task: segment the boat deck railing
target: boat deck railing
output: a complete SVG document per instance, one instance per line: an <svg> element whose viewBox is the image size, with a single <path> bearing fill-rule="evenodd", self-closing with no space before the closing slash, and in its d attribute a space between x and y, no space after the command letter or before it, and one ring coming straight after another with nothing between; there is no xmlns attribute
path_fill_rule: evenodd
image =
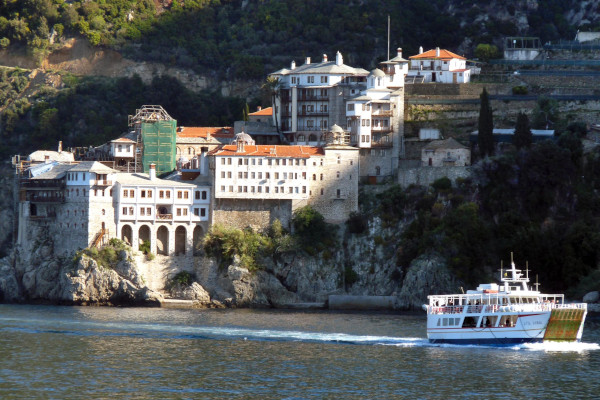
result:
<svg viewBox="0 0 600 400"><path fill-rule="evenodd" d="M533 312L546 311L550 311L554 309L580 309L587 310L587 303L557 303L550 301L546 301L541 303L528 303L505 305L498 305L494 304L490 305L461 305L435 306L429 305L427 308L427 314L460 314L464 313L468 314L495 313Z"/></svg>

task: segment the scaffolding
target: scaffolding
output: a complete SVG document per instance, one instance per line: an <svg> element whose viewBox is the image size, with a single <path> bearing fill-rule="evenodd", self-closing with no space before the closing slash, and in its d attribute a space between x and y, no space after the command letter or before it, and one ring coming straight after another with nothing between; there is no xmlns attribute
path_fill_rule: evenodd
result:
<svg viewBox="0 0 600 400"><path fill-rule="evenodd" d="M176 130L177 122L166 112L162 106L156 105L144 105L140 109L136 110L136 114L128 117L129 129L135 132L136 142L136 148L134 160L134 168L136 172L142 171L147 173L151 164L155 164L157 173L158 174L169 172L175 169L176 165Z"/></svg>

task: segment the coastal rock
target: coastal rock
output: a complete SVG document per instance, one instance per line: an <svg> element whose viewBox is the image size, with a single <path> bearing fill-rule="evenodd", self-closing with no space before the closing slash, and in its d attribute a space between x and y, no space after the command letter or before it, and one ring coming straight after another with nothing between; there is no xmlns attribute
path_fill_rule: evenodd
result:
<svg viewBox="0 0 600 400"><path fill-rule="evenodd" d="M22 294L16 277L13 269L10 263L11 261L8 256L0 260L0 302L17 302L22 301Z"/></svg>
<svg viewBox="0 0 600 400"><path fill-rule="evenodd" d="M583 302L586 303L597 303L600 299L600 292L596 291L594 291L587 293L583 298Z"/></svg>
<svg viewBox="0 0 600 400"><path fill-rule="evenodd" d="M458 284L446 267L445 260L437 254L427 254L419 257L412 262L404 279L402 288L397 298L397 307L404 309L420 309L422 304L427 303L427 295L434 293L456 293Z"/></svg>
<svg viewBox="0 0 600 400"><path fill-rule="evenodd" d="M171 288L170 293L173 298L196 301L202 305L206 305L210 304L211 300L209 293L197 282L193 282L192 284L186 286L178 284Z"/></svg>

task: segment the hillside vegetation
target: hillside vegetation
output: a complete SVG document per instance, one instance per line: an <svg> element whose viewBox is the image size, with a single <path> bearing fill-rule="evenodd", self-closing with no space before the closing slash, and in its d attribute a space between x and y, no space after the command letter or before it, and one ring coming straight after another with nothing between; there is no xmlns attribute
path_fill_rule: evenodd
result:
<svg viewBox="0 0 600 400"><path fill-rule="evenodd" d="M113 47L138 60L148 60L214 74L223 78L262 79L265 74L288 64L291 59L341 51L350 63L369 68L387 56L387 15L391 18L390 47L403 47L406 55L416 54L420 45L426 49L438 46L472 56L478 43L502 44L502 37L514 35L540 36L542 42L564 38L572 39L584 16L587 29L600 28L600 19L593 19L600 9L599 1L580 2L573 0L518 1L513 2L460 0L368 1L342 0L118 0L88 1L84 0L1 0L0 5L0 48L24 46L40 61L63 36L82 35L93 45Z"/></svg>

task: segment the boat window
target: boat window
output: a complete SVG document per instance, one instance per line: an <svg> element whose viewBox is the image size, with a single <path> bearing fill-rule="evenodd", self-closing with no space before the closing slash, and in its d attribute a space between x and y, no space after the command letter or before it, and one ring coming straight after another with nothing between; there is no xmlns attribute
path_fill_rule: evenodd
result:
<svg viewBox="0 0 600 400"><path fill-rule="evenodd" d="M462 327L465 328L472 327L476 327L477 323L478 317L466 316L464 319Z"/></svg>
<svg viewBox="0 0 600 400"><path fill-rule="evenodd" d="M442 325L444 326L448 326L448 318L443 318L443 322Z"/></svg>
<svg viewBox="0 0 600 400"><path fill-rule="evenodd" d="M486 315L482 317L481 322L481 327L491 327L496 326L496 324L498 317L496 316Z"/></svg>
<svg viewBox="0 0 600 400"><path fill-rule="evenodd" d="M441 318L438 318L437 325L438 326L440 326L441 322Z"/></svg>

